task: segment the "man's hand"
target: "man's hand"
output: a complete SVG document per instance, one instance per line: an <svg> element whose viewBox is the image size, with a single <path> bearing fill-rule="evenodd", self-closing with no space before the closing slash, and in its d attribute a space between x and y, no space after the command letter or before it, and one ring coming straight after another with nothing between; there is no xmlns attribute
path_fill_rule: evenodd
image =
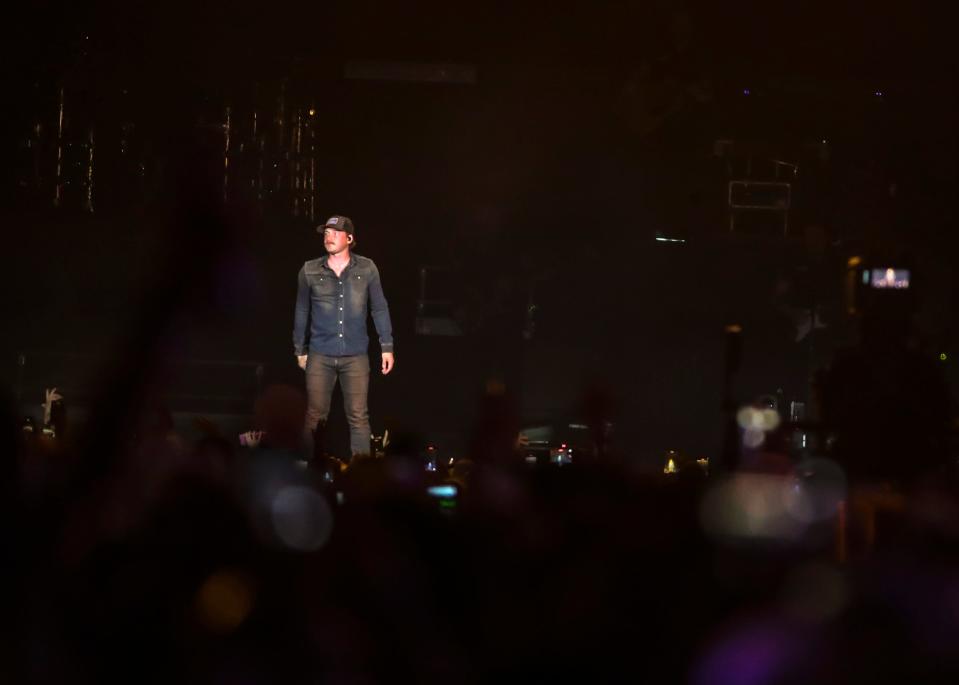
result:
<svg viewBox="0 0 959 685"><path fill-rule="evenodd" d="M395 362L394 354L391 352L383 352L382 355L382 374L385 375L390 373L394 366Z"/></svg>
<svg viewBox="0 0 959 685"><path fill-rule="evenodd" d="M64 399L58 392L56 387L48 389L45 390L45 406L50 406L55 401Z"/></svg>
<svg viewBox="0 0 959 685"><path fill-rule="evenodd" d="M308 355L297 355L297 362L300 368L304 370L306 369Z"/></svg>
<svg viewBox="0 0 959 685"><path fill-rule="evenodd" d="M240 434L239 441L242 446L254 448L258 447L264 434L264 431L250 431Z"/></svg>
<svg viewBox="0 0 959 685"><path fill-rule="evenodd" d="M45 389L45 401L43 405L44 413L44 424L48 424L50 422L53 402L63 399L61 395L57 392L57 388L55 387L50 389Z"/></svg>

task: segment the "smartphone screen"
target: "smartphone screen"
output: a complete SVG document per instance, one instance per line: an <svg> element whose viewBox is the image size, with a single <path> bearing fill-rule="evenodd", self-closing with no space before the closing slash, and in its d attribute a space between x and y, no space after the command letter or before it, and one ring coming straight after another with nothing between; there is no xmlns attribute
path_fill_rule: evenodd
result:
<svg viewBox="0 0 959 685"><path fill-rule="evenodd" d="M885 268L871 269L869 282L872 288L881 289L908 289L910 282L910 271L905 269Z"/></svg>
<svg viewBox="0 0 959 685"><path fill-rule="evenodd" d="M428 487L427 491L429 495L442 499L451 499L456 497L457 493L457 486L450 484L444 484L442 485L437 485Z"/></svg>

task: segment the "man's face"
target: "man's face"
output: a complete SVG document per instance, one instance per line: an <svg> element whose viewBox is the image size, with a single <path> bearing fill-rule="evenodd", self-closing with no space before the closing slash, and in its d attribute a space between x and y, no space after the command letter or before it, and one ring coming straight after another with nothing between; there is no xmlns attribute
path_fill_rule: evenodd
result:
<svg viewBox="0 0 959 685"><path fill-rule="evenodd" d="M327 227L323 232L325 248L329 254L334 255L342 253L349 245L349 234L343 231Z"/></svg>

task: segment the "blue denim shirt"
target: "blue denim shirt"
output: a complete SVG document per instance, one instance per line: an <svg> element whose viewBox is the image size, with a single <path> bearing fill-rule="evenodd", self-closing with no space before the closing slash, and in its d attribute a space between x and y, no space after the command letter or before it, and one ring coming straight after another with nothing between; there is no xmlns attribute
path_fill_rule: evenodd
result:
<svg viewBox="0 0 959 685"><path fill-rule="evenodd" d="M368 311L372 313L382 352L393 352L392 329L387 300L384 296L377 267L371 259L351 253L351 260L339 277L327 264L328 256L305 262L299 273L293 335L294 353L299 356L309 352L332 356L346 356L367 354L369 342L366 321Z"/></svg>

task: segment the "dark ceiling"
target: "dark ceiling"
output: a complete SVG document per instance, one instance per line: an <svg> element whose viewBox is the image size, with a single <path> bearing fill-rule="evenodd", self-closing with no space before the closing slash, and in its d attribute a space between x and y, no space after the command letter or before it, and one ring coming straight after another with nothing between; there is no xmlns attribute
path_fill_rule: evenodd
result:
<svg viewBox="0 0 959 685"><path fill-rule="evenodd" d="M280 61L321 62L344 59L459 62L487 65L630 68L644 61L679 51L708 70L752 76L766 74L910 79L953 75L957 59L951 47L956 9L933 8L922 3L870 4L816 0L812 2L606 2L571 4L424 1L392 3L359 0L318 3L189 2L180 1L160 3L101 2L97 3L34 2L7 20L7 67L20 74L89 62L123 71L158 73L190 67L181 77L214 78L225 70L251 70Z"/></svg>

